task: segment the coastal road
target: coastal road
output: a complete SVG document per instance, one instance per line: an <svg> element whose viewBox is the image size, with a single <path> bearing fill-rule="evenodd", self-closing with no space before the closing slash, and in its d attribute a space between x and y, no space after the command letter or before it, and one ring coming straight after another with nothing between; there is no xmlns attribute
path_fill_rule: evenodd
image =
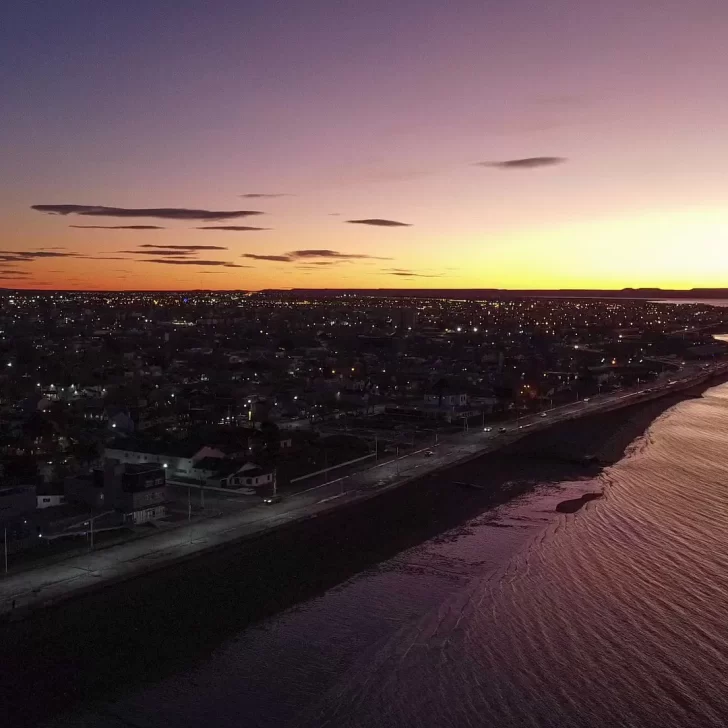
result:
<svg viewBox="0 0 728 728"><path fill-rule="evenodd" d="M10 575L0 581L0 614L19 615L26 610L58 601L87 590L153 570L163 564L193 556L198 553L300 519L312 518L344 502L371 497L379 491L398 486L403 482L466 459L484 454L516 440L534 430L548 427L553 423L660 397L670 390L677 391L706 374L726 374L727 363L704 369L691 366L662 378L648 387L628 392L610 393L549 410L545 417L533 415L505 425L506 433L478 428L442 439L437 446L422 449L378 464L368 469L286 497L282 502L271 505L257 505L233 512L220 510L219 515L113 547L75 556L65 561Z"/></svg>

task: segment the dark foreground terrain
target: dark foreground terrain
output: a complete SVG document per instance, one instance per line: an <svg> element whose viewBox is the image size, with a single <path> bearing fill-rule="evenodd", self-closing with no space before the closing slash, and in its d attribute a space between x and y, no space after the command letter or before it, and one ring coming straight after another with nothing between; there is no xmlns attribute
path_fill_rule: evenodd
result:
<svg viewBox="0 0 728 728"><path fill-rule="evenodd" d="M542 483L594 475L602 465L617 461L627 447L656 417L683 398L675 395L617 411L557 425L462 466L414 481L363 503L353 504L311 520L290 525L253 540L119 584L39 612L22 622L0 626L0 701L9 726L31 725L80 704L113 697L178 671L209 655L216 647L251 624L315 596L371 566L443 532ZM463 488L452 485L456 482L479 483L484 488ZM582 462L588 454L593 462Z"/></svg>

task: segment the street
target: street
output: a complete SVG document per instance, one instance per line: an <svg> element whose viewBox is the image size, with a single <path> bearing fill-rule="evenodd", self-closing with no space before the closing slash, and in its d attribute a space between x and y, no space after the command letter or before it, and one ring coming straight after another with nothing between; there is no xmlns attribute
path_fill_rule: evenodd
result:
<svg viewBox="0 0 728 728"><path fill-rule="evenodd" d="M442 438L439 444L381 462L365 470L336 478L329 482L289 495L280 503L265 505L248 497L205 492L206 512L216 514L201 520L193 520L137 540L73 557L65 561L10 575L0 582L0 615L51 603L100 584L126 579L173 561L300 519L312 518L344 502L372 497L379 491L397 486L407 480L491 451L516 440L534 430L548 427L554 423L662 396L668 390L677 390L701 381L706 374L725 374L728 364L719 364L707 369L691 366L662 377L648 387L628 392L616 392L568 404L548 411L544 417L536 413L505 424L506 433L499 433L497 426L485 432L482 427ZM201 493L190 488L190 500L199 504Z"/></svg>

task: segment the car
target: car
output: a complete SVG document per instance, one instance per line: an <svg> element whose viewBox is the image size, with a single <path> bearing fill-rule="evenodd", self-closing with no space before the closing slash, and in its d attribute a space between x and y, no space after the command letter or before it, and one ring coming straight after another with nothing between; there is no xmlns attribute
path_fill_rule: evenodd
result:
<svg viewBox="0 0 728 728"><path fill-rule="evenodd" d="M502 434L507 432L507 429L504 427L500 427L498 431L501 435Z"/></svg>
<svg viewBox="0 0 728 728"><path fill-rule="evenodd" d="M540 412L540 417L543 418L547 417L547 413L546 412L542 412L541 414Z"/></svg>
<svg viewBox="0 0 728 728"><path fill-rule="evenodd" d="M492 431L492 427L484 427L483 430L485 432L490 432Z"/></svg>
<svg viewBox="0 0 728 728"><path fill-rule="evenodd" d="M273 504L280 503L283 499L282 495L276 494L264 498L263 502L266 504Z"/></svg>
<svg viewBox="0 0 728 728"><path fill-rule="evenodd" d="M588 403L590 400L590 398L586 397L584 399L583 397L583 402Z"/></svg>
<svg viewBox="0 0 728 728"><path fill-rule="evenodd" d="M434 454L432 450L427 450L425 453L425 457L430 457Z"/></svg>

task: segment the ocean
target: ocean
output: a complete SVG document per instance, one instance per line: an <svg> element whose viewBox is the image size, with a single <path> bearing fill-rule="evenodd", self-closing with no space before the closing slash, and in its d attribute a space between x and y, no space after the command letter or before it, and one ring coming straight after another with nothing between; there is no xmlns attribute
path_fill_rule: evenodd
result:
<svg viewBox="0 0 728 728"><path fill-rule="evenodd" d="M374 566L323 594L232 636L195 664L171 676L47 725L58 726L258 726L345 727L620 726L654 728L726 726L728 717L728 384L666 410L616 464L595 477L539 485L529 493ZM587 493L603 493L573 514L558 513L556 505Z"/></svg>

